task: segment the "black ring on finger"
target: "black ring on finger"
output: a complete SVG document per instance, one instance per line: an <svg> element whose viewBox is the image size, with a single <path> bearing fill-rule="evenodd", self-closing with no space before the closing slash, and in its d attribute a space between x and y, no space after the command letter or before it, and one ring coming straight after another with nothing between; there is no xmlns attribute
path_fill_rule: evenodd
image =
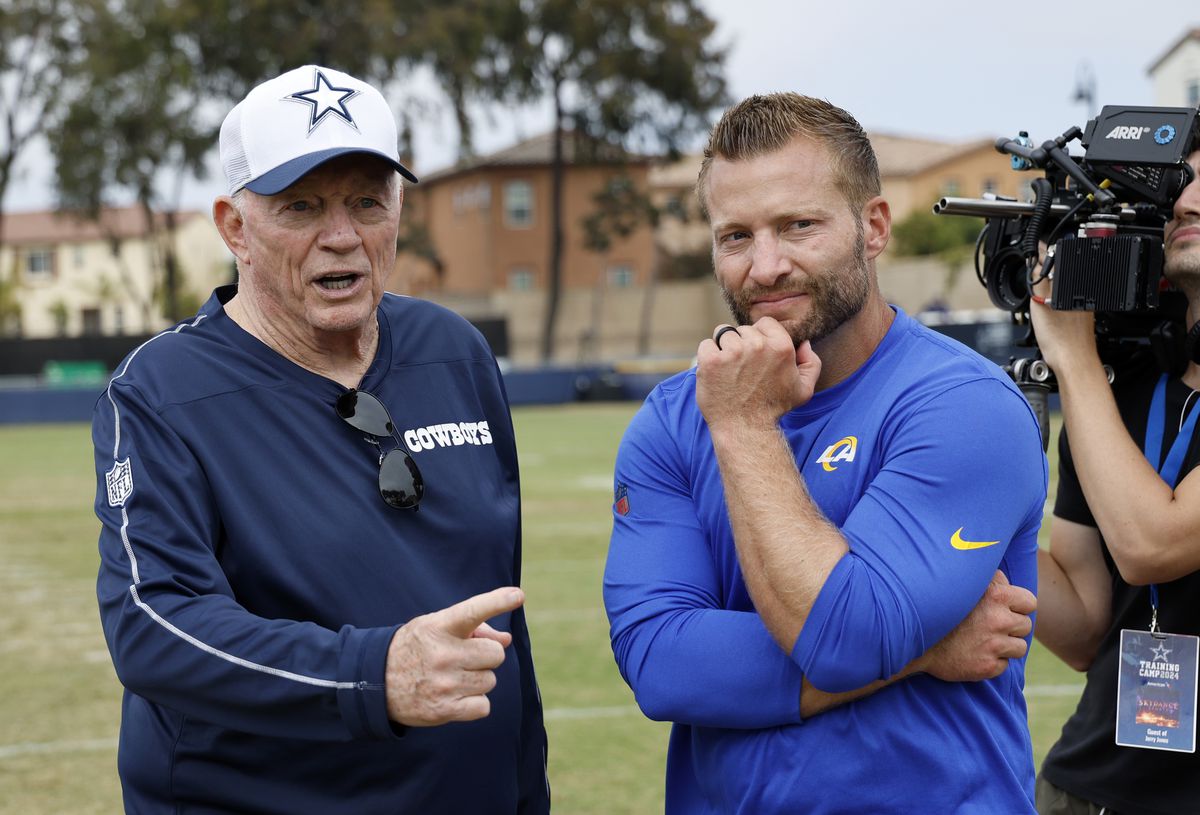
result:
<svg viewBox="0 0 1200 815"><path fill-rule="evenodd" d="M723 350L721 346L721 337L728 332L732 332L740 336L740 334L734 326L727 325L718 330L713 339L719 350Z"/></svg>

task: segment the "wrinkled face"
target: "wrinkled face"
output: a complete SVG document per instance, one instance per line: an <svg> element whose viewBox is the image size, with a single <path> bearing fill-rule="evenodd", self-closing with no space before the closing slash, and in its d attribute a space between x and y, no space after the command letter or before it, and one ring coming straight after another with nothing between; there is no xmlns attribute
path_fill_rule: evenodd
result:
<svg viewBox="0 0 1200 815"><path fill-rule="evenodd" d="M870 296L874 280L864 252L863 220L851 210L839 187L830 155L821 144L799 137L778 151L739 161L713 159L706 190L713 233L714 272L736 321L745 325L768 315L780 321L796 343L820 340L860 312Z"/></svg>
<svg viewBox="0 0 1200 815"><path fill-rule="evenodd" d="M361 331L370 324L383 293L386 278L394 266L402 193L396 174L386 162L368 155L352 154L329 162L312 171L281 193L264 197L245 190L240 208L243 215L247 257L241 264L240 293L249 294L254 308L280 330L311 336Z"/></svg>
<svg viewBox="0 0 1200 815"><path fill-rule="evenodd" d="M1173 208L1173 217L1164 228L1165 271L1169 279L1183 289L1190 280L1193 291L1200 285L1200 150L1191 153L1188 160L1197 177L1187 186Z"/></svg>

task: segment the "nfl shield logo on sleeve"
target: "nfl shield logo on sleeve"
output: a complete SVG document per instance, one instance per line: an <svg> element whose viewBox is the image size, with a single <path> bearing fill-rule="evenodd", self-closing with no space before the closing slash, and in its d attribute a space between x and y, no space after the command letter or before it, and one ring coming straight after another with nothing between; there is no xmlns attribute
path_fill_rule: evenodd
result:
<svg viewBox="0 0 1200 815"><path fill-rule="evenodd" d="M614 508L617 513L622 516L628 515L630 508L627 485L623 483L618 482L616 486L614 498Z"/></svg>
<svg viewBox="0 0 1200 815"><path fill-rule="evenodd" d="M114 507L122 507L133 491L133 484L130 460L128 459L115 462L113 468L106 473L106 479L108 499L109 504Z"/></svg>

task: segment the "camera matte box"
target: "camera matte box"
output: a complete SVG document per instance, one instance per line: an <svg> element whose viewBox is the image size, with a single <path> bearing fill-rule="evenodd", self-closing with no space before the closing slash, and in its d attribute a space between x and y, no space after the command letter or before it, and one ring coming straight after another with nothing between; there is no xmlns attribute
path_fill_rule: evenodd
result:
<svg viewBox="0 0 1200 815"><path fill-rule="evenodd" d="M1197 108L1105 106L1098 117L1090 122L1083 140L1086 150L1086 158L1089 163L1127 163L1166 166L1184 163L1194 146Z"/></svg>
<svg viewBox="0 0 1200 815"><path fill-rule="evenodd" d="M1105 106L1098 117L1090 121L1082 141L1086 149L1084 161L1095 174L1102 176L1161 208L1172 204L1192 177L1185 161L1200 141L1197 129L1197 108Z"/></svg>

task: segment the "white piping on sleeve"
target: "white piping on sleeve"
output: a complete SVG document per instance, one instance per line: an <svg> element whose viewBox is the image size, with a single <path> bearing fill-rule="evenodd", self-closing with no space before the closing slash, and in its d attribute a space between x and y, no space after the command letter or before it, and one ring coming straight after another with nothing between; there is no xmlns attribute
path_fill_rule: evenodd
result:
<svg viewBox="0 0 1200 815"><path fill-rule="evenodd" d="M358 682L342 682L310 677L255 663L232 655L215 648L181 630L160 616L146 603L139 597L136 585L131 585L129 589L135 603L157 623L170 632L198 649L236 665L282 678L316 686L340 689L352 689L358 686Z"/></svg>
<svg viewBox="0 0 1200 815"><path fill-rule="evenodd" d="M121 506L122 523L120 533L124 548L129 559L132 581L129 590L136 605L156 623L175 636L204 652L239 666L278 677L314 686L338 689L355 689L360 683L339 681L306 676L255 663L217 649L180 629L155 612L151 606L140 598L138 591L140 580L136 555L128 536L129 517L126 508ZM113 456L114 464L119 460L119 450L121 431L119 409L112 395L112 383L123 376L138 353L151 342L169 333L176 333L199 324L208 315L200 313L192 323L182 323L171 331L165 331L146 341L132 352L120 372L110 380L106 393L113 410L115 423Z"/></svg>
<svg viewBox="0 0 1200 815"><path fill-rule="evenodd" d="M111 379L106 390L106 395L112 405L116 419L115 424L113 457L114 462L118 460L118 454L120 439L120 424L119 413L111 392L111 384L123 376L138 353L151 342L169 333L178 333L186 327L193 327L200 323L207 315L202 313L197 315L196 319L190 324L182 323L172 330L163 332L149 339L137 347L128 357L120 373Z"/></svg>

